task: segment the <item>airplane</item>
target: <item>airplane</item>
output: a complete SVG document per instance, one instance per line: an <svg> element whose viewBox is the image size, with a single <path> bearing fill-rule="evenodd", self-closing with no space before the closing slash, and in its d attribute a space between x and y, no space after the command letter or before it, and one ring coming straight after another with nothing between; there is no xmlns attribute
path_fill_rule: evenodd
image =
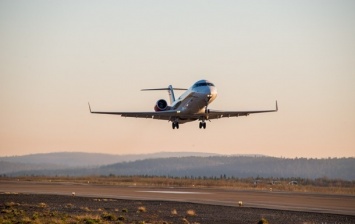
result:
<svg viewBox="0 0 355 224"><path fill-rule="evenodd" d="M92 111L89 103L89 107L90 113L97 114L121 115L122 117L145 118L149 118L161 120L167 120L168 122L172 122L172 129L179 129L179 125L188 122L199 120L199 129L206 129L206 122L214 119L234 117L245 116L256 113L277 112L278 108L277 101L276 102L276 108L272 110L244 111L228 111L208 109L208 105L214 101L217 96L217 90L214 84L207 80L199 80L188 89L182 88L173 88L171 84L166 88L142 89L142 91L168 90L170 101L170 105L168 105L167 101L163 99L159 99L154 106L154 111L148 112L114 112ZM175 99L174 90L186 90L179 98Z"/></svg>

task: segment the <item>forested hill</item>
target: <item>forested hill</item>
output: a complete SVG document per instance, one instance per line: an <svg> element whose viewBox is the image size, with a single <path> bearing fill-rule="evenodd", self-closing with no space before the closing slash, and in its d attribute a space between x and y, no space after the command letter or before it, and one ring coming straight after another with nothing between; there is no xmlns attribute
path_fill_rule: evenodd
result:
<svg viewBox="0 0 355 224"><path fill-rule="evenodd" d="M158 159L152 159L127 163L121 163L100 167L99 174L110 173L117 175L128 175L132 174L151 175L189 176L204 176L208 177L224 175L228 177L291 177L314 178L325 177L337 179L355 180L355 158L325 159L308 159L304 158L294 159L289 159L269 157L233 157L218 156L205 158L199 157L174 158Z"/></svg>
<svg viewBox="0 0 355 224"><path fill-rule="evenodd" d="M311 179L325 177L333 179L355 180L355 158L342 158L314 159L298 158L294 159L267 157L229 156L212 156L210 157L182 157L166 158L148 159L129 162L125 162L93 168L83 168L60 170L51 170L31 171L12 173L14 175L66 175L70 176L89 175L141 175L164 176L187 177L220 177L220 176L244 178L245 177L264 177L285 178L298 177Z"/></svg>
<svg viewBox="0 0 355 224"><path fill-rule="evenodd" d="M3 164L7 164L11 163L18 164L28 164L28 168L32 164L43 164L66 167L66 168L73 167L89 167L112 164L115 163L124 162L147 159L150 158L159 158L180 157L197 156L202 157L213 156L217 156L218 154L209 153L191 152L161 152L146 154L127 154L121 155L98 153L74 152L56 152L54 153L48 153L34 154L19 156L0 157L0 162L8 162ZM1 174L1 168L0 171Z"/></svg>

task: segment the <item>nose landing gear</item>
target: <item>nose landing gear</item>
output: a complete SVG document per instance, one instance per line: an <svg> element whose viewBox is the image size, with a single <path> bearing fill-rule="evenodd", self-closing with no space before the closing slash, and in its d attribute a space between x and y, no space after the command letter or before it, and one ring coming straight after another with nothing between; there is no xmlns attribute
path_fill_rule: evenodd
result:
<svg viewBox="0 0 355 224"><path fill-rule="evenodd" d="M199 128L202 129L200 128L206 129L206 122L203 121L199 123Z"/></svg>

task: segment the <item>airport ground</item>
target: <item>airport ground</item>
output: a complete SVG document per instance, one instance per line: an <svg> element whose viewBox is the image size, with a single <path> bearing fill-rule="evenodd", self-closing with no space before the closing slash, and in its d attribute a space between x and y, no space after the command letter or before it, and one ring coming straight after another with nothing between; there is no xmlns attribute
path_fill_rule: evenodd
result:
<svg viewBox="0 0 355 224"><path fill-rule="evenodd" d="M155 187L100 185L85 183L61 183L0 180L0 198L2 209L1 217L6 216L9 206L17 206L16 211L24 211L32 217L42 211L59 216L66 214L67 221L76 217L90 217L94 220L103 219L108 223L107 215L116 221L121 218L123 223L223 223L256 223L263 218L272 223L355 223L355 196L351 195L307 193L293 192L279 192L205 188L159 188ZM244 203L239 207L239 202Z"/></svg>

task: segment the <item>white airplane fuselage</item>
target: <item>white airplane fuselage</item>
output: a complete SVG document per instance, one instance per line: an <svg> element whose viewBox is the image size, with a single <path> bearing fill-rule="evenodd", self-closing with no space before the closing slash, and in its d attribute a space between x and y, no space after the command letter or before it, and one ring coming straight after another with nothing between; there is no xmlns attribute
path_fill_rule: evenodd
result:
<svg viewBox="0 0 355 224"><path fill-rule="evenodd" d="M205 113L208 105L213 102L213 101L217 96L217 89L212 83L205 80L200 80L192 86L177 99L172 103L171 108L178 111L181 115L188 114L201 114ZM180 119L179 123L182 123L197 120L195 119L191 119L182 120Z"/></svg>

